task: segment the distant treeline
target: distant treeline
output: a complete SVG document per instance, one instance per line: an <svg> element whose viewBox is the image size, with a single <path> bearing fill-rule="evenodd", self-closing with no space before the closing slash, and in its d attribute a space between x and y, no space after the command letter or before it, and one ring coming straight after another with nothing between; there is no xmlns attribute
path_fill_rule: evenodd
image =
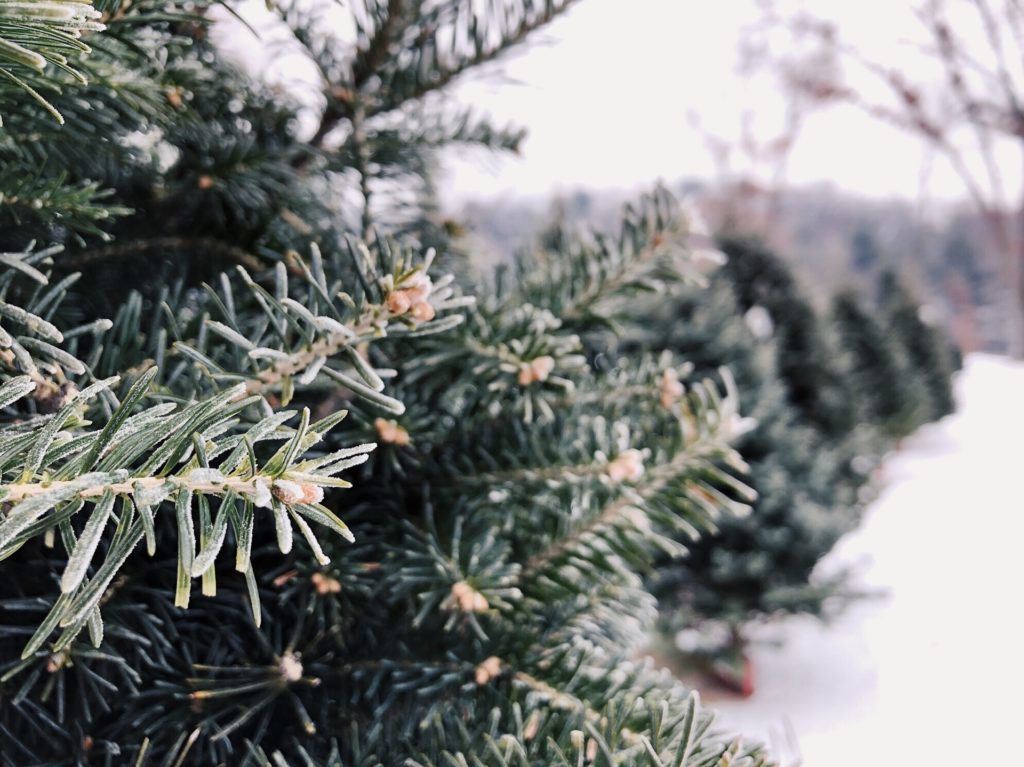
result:
<svg viewBox="0 0 1024 767"><path fill-rule="evenodd" d="M773 195L767 214L763 197L758 201L757 216L736 214L749 208L742 192L730 192L698 182L678 183L674 190L696 203L714 229L757 233L786 258L810 297L822 309L837 289L855 285L870 290L884 270L898 271L922 299L928 319L945 327L963 350L1007 351L1007 322L1002 310L998 262L988 241L986 225L969 206L935 205L926 208L908 201L865 198L824 185L796 188ZM630 195L627 190L576 191L549 198L504 198L466 203L455 217L479 247L474 250L493 254L496 261L505 259L565 227L601 227Z"/></svg>

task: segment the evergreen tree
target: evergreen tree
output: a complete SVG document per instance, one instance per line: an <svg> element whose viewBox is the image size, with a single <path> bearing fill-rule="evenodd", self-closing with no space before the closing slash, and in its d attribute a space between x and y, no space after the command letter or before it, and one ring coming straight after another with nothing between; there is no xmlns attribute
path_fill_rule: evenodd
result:
<svg viewBox="0 0 1024 767"><path fill-rule="evenodd" d="M744 313L757 306L766 312L774 328L777 371L786 386L789 399L798 412L800 419L821 431L830 439L839 439L851 432L855 425L850 389L834 362L835 355L812 306L802 294L788 267L762 244L749 238L727 237L720 244L727 257L722 273L732 286L740 308Z"/></svg>
<svg viewBox="0 0 1024 767"><path fill-rule="evenodd" d="M856 295L851 292L842 292L833 298L831 315L842 345L845 369L855 389L862 418L879 429L882 434L891 439L897 439L908 435L928 419L928 393L918 372L911 365L897 339L890 337L885 330L865 309Z"/></svg>
<svg viewBox="0 0 1024 767"><path fill-rule="evenodd" d="M867 479L864 455L855 463L851 442L832 444L814 429L801 423L775 370L776 351L764 318L745 317L737 305L730 283L719 273L706 291L693 288L673 292L670 301L661 300L645 309L629 328L637 346L669 351L694 364L697 377L713 375L725 365L736 376L741 411L752 419L736 446L750 467L747 481L758 494L749 516L723 518L716 523L716 534L686 543L686 555L660 564L652 581L653 593L658 597L663 629L671 635L682 629L697 627L738 645L725 650L741 650L744 623L796 611L821 614L829 600L850 592L841 574L826 582L810 578L815 565L859 519L858 489ZM715 631L724 622L728 631ZM851 462L861 470L853 473Z"/></svg>
<svg viewBox="0 0 1024 767"><path fill-rule="evenodd" d="M548 765L762 765L760 750L713 732L695 696L632 656L655 612L642 580L659 551L678 552L681 530L699 533L752 500L736 451L737 393L702 380L666 397L663 382L685 373L678 360L634 354L597 365L580 340L613 323L637 292L682 280L688 269L672 200L660 193L627 213L619 236L576 240L496 275L471 296L458 289L429 244L445 242L420 200L393 193L394 184L428 183L432 150L459 140L507 147L516 136L433 108L432 98L461 73L492 60L569 7L558 0L508 0L495 4L367 0L351 6L358 42L345 47L297 5L279 11L324 77L320 126L309 141L297 135L298 108L228 66L209 42L204 4L101 1L94 10L74 3L40 3L38 21L0 22L1 72L4 243L0 281L0 555L7 573L0 588L0 764ZM337 191L353 177L362 204Z"/></svg>
<svg viewBox="0 0 1024 767"><path fill-rule="evenodd" d="M928 421L937 420L953 412L954 408L952 378L955 363L952 357L952 344L936 327L926 324L921 316L921 306L894 272L886 271L880 276L878 289L879 303L886 318L890 335L900 346L918 375L922 378L927 391L929 404L927 417Z"/></svg>
<svg viewBox="0 0 1024 767"><path fill-rule="evenodd" d="M872 272L877 266L880 260L879 247L875 237L870 228L864 225L855 231L850 241L850 250L853 269L860 274L867 274Z"/></svg>

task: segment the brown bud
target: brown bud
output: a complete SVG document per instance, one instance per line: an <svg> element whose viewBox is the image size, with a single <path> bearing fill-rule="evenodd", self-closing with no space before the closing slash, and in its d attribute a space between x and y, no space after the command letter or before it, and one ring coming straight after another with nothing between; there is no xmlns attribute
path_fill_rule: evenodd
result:
<svg viewBox="0 0 1024 767"><path fill-rule="evenodd" d="M421 301L418 303L414 304L411 310L411 316L418 322L426 322L432 320L436 316L436 312L433 306L429 302Z"/></svg>
<svg viewBox="0 0 1024 767"><path fill-rule="evenodd" d="M401 282L400 288L407 296L412 304L416 304L427 300L431 293L433 287L432 282L429 276L422 272L416 272Z"/></svg>
<svg viewBox="0 0 1024 767"><path fill-rule="evenodd" d="M301 486L297 483L290 480L277 480L273 483L271 491L274 497L287 505L300 504L303 494Z"/></svg>
<svg viewBox="0 0 1024 767"><path fill-rule="evenodd" d="M412 302L406 291L402 290L391 291L387 298L387 306L389 311L394 315L402 315L409 311L412 305Z"/></svg>
<svg viewBox="0 0 1024 767"><path fill-rule="evenodd" d="M642 453L636 449L628 449L609 462L606 468L606 475L615 482L631 481L636 482L644 474L643 458Z"/></svg>
<svg viewBox="0 0 1024 767"><path fill-rule="evenodd" d="M485 660L475 668L474 676L477 684L481 686L486 684L501 673L501 662L499 658L495 656L491 656Z"/></svg>
<svg viewBox="0 0 1024 767"><path fill-rule="evenodd" d="M478 612L484 612L489 608L489 604L484 596L474 589L466 581L459 581L452 585L450 598L445 602L448 609L457 609L463 613Z"/></svg>
<svg viewBox="0 0 1024 767"><path fill-rule="evenodd" d="M531 363L531 367L533 371L534 380L541 382L546 381L550 374L553 370L555 365L554 359L550 356L545 355L534 359Z"/></svg>
<svg viewBox="0 0 1024 767"><path fill-rule="evenodd" d="M311 575L311 581L318 594L325 595L331 593L338 593L342 590L342 585L340 581L324 573L316 572Z"/></svg>
<svg viewBox="0 0 1024 767"><path fill-rule="evenodd" d="M47 672L52 674L57 672L67 664L69 657L66 651L51 654L47 660L46 667Z"/></svg>
<svg viewBox="0 0 1024 767"><path fill-rule="evenodd" d="M209 190L214 186L215 182L213 177L204 174L200 176L197 180L197 185L200 190Z"/></svg>
<svg viewBox="0 0 1024 767"><path fill-rule="evenodd" d="M377 418L374 423L375 428L381 441L401 447L407 446L410 442L410 436L407 430L401 426L395 421L382 418Z"/></svg>
<svg viewBox="0 0 1024 767"><path fill-rule="evenodd" d="M309 483L301 483L285 479L274 480L271 491L275 498L287 505L319 503L323 498L323 487Z"/></svg>
<svg viewBox="0 0 1024 767"><path fill-rule="evenodd" d="M536 358L529 362L523 364L519 371L517 378L520 385L527 386L535 382L542 382L547 380L555 365L555 361L551 356L545 355Z"/></svg>

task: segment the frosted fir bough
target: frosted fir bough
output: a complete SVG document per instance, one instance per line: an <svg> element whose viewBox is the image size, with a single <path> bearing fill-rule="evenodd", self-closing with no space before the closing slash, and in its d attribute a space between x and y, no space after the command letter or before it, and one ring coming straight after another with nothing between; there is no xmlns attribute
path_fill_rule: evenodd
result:
<svg viewBox="0 0 1024 767"><path fill-rule="evenodd" d="M68 558L60 583L61 596L24 651L26 656L38 649L57 626L64 629L54 647L59 650L68 646L88 623L96 643L102 635L99 620L99 602L122 565L144 539L150 556L158 552L157 515L173 511L177 528L178 577L175 604L187 608L194 578L201 578L204 595L217 593L213 565L223 546L230 526L236 544L235 568L252 581L249 546L259 515L273 515L280 552L289 553L296 528L321 564L329 562L310 522L352 540L346 524L321 503L324 489L351 487L336 474L366 461L373 442L303 460L303 455L347 414L343 410L311 425L308 410L276 412L245 428L239 415L261 401L238 385L209 400L180 407L156 406L136 411L157 372L151 368L136 381L102 430L82 429L76 412L100 392L117 382L109 379L87 387L58 412L37 422L31 430L8 429L0 437L0 499L5 507L0 527L0 559L7 559L31 538L57 534ZM27 377L18 377L0 387L0 403L12 404L35 387ZM280 447L261 463L256 458L255 448L264 441L283 441ZM94 561L108 527L114 531L103 559ZM261 621L257 593L252 589L254 620ZM72 525L78 516L86 520L77 536ZM299 415L295 428L284 426Z"/></svg>
<svg viewBox="0 0 1024 767"><path fill-rule="evenodd" d="M342 254L349 258L347 275L338 255L326 262L315 243L311 244L309 266L294 252L289 260L303 277L291 277L284 263L275 265L273 289L267 289L239 266L235 280L222 273L218 291L208 286L209 305L193 340L174 342L173 349L189 362L198 365L218 387L243 381L246 394L272 395L287 406L297 390L340 387L387 413L403 414L403 403L385 393L384 376L369 361L368 346L387 338L412 338L446 332L464 321L460 309L473 304L473 299L455 292L450 274L433 283L428 273L435 255L430 249L421 258L410 249L380 239L372 252L366 244L347 237ZM170 332L180 335L183 331L172 322L159 332L164 340ZM163 353L163 340L157 339L157 353Z"/></svg>
<svg viewBox="0 0 1024 767"><path fill-rule="evenodd" d="M4 0L0 4L0 79L19 89L41 106L60 123L64 124L64 117L41 92L49 84L45 78L48 69L69 75L81 85L87 82L85 76L72 66L75 59L90 52L90 47L81 39L85 33L103 31L105 27L101 20L102 14L89 3L54 0L41 2Z"/></svg>

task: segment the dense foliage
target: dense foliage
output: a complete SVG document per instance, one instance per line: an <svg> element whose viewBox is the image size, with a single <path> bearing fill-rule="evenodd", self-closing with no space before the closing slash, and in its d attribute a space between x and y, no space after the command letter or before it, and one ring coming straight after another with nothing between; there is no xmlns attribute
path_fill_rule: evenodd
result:
<svg viewBox="0 0 1024 767"><path fill-rule="evenodd" d="M694 365L698 377L727 367L736 378L741 410L748 419L736 447L750 468L746 480L757 493L750 515L717 519L714 533L689 542L682 556L663 556L649 582L660 603L662 632L677 638L688 662L710 663L718 676L749 691L742 659L746 624L796 612L828 616L858 594L849 571L816 572L817 564L857 522L878 485L873 473L892 440L952 411L951 369L946 338L920 320L921 308L893 274L882 280L880 323L862 309L852 293L837 296L833 318L819 318L786 266L761 243L731 238L722 242L729 260L711 277L709 288L674 288L667 297L636 304L619 342L619 349L673 352Z"/></svg>
<svg viewBox="0 0 1024 767"><path fill-rule="evenodd" d="M825 598L835 594L838 584L811 583L811 572L819 560L858 519L857 489L867 480L863 456L855 482L849 465L855 457L849 440L837 444L800 419L775 368L776 348L772 337L757 337L737 307L729 283L719 275L708 290L692 289L675 294L671 302L662 303L644 321L644 345L672 351L696 366L697 375L710 375L725 366L736 376L741 411L750 419L737 447L750 469L747 481L759 493L751 514L740 518L725 517L717 523L717 534L689 544L687 554L673 565L660 567L654 588L670 625L677 630L711 619L738 626L755 617L783 612L821 612Z"/></svg>
<svg viewBox="0 0 1024 767"><path fill-rule="evenodd" d="M687 224L660 191L626 213L617 236L577 238L496 274L469 294L447 273L446 231L427 205L433 151L457 141L513 149L522 133L490 126L444 98L443 88L464 72L490 61L569 8L557 0L507 0L498 4L366 0L349 7L357 38L346 43L301 5L275 10L323 79L318 125L309 137L301 131L300 106L238 71L211 45L205 4L101 1L96 7L56 2L2 16L0 209L4 252L0 277L0 555L6 572L0 590L0 764L550 765L762 765L761 749L715 732L695 695L635 657L656 612L643 580L660 551L679 553L682 532L695 535L754 500L732 442L739 436L738 396L727 375L700 381L672 355L588 356L584 339L605 331L637 293L678 285L688 275Z"/></svg>
<svg viewBox="0 0 1024 767"><path fill-rule="evenodd" d="M799 288L789 268L764 245L756 240L732 236L725 239L721 245L727 260L721 271L731 285L740 310L745 313L756 307L770 320L776 353L776 368L799 418L831 438L842 439L856 426L850 406L850 384L834 361L833 348L811 304Z"/></svg>

